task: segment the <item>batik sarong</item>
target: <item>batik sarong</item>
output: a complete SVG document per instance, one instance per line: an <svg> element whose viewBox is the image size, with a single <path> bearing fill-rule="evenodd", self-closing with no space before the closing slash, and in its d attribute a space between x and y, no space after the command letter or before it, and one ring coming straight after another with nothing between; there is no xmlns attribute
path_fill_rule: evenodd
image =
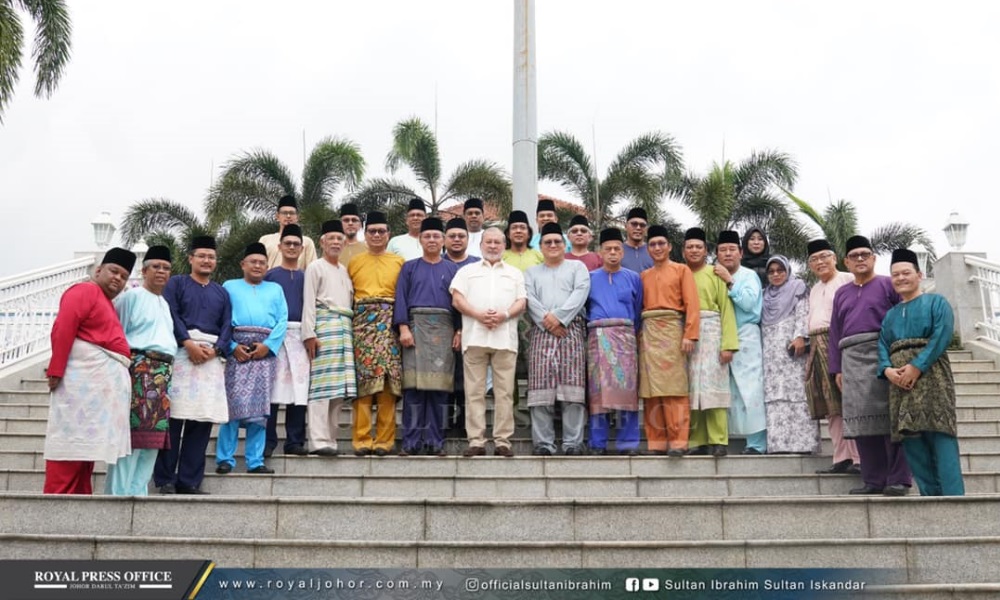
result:
<svg viewBox="0 0 1000 600"><path fill-rule="evenodd" d="M887 381L877 377L879 359L878 354L878 344L879 332L869 332L849 336L840 340L844 434L845 439L863 436L890 435L889 407L888 405L889 385Z"/></svg>
<svg viewBox="0 0 1000 600"><path fill-rule="evenodd" d="M306 405L308 401L310 368L309 357L302 342L301 331L301 323L289 321L282 346L276 358L276 376L271 395L271 403L285 405Z"/></svg>
<svg viewBox="0 0 1000 600"><path fill-rule="evenodd" d="M634 323L629 319L602 319L588 323L587 351L588 369L588 385L590 414L604 414L613 410L638 411L638 399L637 388L638 380L637 347Z"/></svg>
<svg viewBox="0 0 1000 600"><path fill-rule="evenodd" d="M688 366L690 405L691 410L704 410L720 408L729 408L731 401L731 393L729 383L729 366L720 364L719 360L722 340L721 319L719 313L711 311L700 311L699 340L689 360Z"/></svg>
<svg viewBox="0 0 1000 600"><path fill-rule="evenodd" d="M537 326L532 327L530 338L529 353L532 358L529 366L527 403L529 407L538 406L553 406L556 400L581 403L585 401L586 361L586 326L583 318L578 316L572 320L566 329L568 334L564 337L558 337Z"/></svg>
<svg viewBox="0 0 1000 600"><path fill-rule="evenodd" d="M821 328L809 333L810 346L806 364L806 396L810 413L813 419L818 420L832 416L838 416L842 414L842 398L841 393L828 369L828 328Z"/></svg>
<svg viewBox="0 0 1000 600"><path fill-rule="evenodd" d="M50 406L44 448L44 459L54 461L102 461L112 465L131 452L129 417L131 390L131 379L129 375L129 359L77 338L72 345L65 373L59 385L50 395Z"/></svg>
<svg viewBox="0 0 1000 600"><path fill-rule="evenodd" d="M642 312L642 328L639 343L640 378L639 385L639 396L643 398L674 396L687 396L689 392L688 369L688 356L681 349L683 338L684 321L682 313L671 310L650 310Z"/></svg>
<svg viewBox="0 0 1000 600"><path fill-rule="evenodd" d="M955 385L949 359L946 352L925 372L918 378L910 391L894 385L890 386L889 404L891 427L893 441L901 441L904 437L918 435L922 432L938 432L957 437ZM928 340L923 338L911 338L895 341L890 348L890 360L894 368L900 368L911 362L926 347Z"/></svg>
<svg viewBox="0 0 1000 600"><path fill-rule="evenodd" d="M309 385L309 401L349 400L357 396L355 373L355 361L351 319L354 313L350 310L317 305L315 331L319 346L314 359L311 363Z"/></svg>
<svg viewBox="0 0 1000 600"><path fill-rule="evenodd" d="M262 359L252 359L241 363L234 358L226 362L225 377L226 392L229 408L229 420L251 423L265 424L270 414L270 401L276 373L276 358L272 356ZM262 327L240 326L233 329L233 340L238 344L246 346L263 343L270 333L270 329Z"/></svg>
<svg viewBox="0 0 1000 600"><path fill-rule="evenodd" d="M173 356L150 350L133 350L130 368L132 391L130 414L131 443L132 449L166 449L170 447L169 439L170 399L168 393L168 387L171 381L173 368Z"/></svg>
<svg viewBox="0 0 1000 600"><path fill-rule="evenodd" d="M403 389L414 389L424 391L432 391L453 392L454 387L455 356L452 344L455 334L452 310L448 309L425 307L417 307L410 310L410 329L414 339L414 347L402 349Z"/></svg>
<svg viewBox="0 0 1000 600"><path fill-rule="evenodd" d="M185 349L181 346L176 354L173 367L173 375L170 386L171 418L216 423L226 423L230 419L226 392L225 375L225 358L217 357L196 366L191 362ZM199 345L214 346L218 337L195 329L187 331L190 339Z"/></svg>
<svg viewBox="0 0 1000 600"><path fill-rule="evenodd" d="M369 298L356 303L353 325L356 378L359 397L369 396L381 392L387 388L390 393L398 397L402 396L402 373L400 349L397 335L391 326L394 303L394 299L384 298Z"/></svg>
<svg viewBox="0 0 1000 600"><path fill-rule="evenodd" d="M739 351L735 353L729 366L730 374L731 405L729 411L728 420L729 434L734 435L747 435L766 430L767 422L764 402L763 357L762 341L760 327L756 324L748 323L741 326L738 331Z"/></svg>

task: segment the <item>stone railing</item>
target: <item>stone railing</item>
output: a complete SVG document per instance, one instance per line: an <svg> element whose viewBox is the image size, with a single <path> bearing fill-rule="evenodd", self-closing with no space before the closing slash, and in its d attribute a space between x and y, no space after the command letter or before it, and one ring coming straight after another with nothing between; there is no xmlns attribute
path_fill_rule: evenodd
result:
<svg viewBox="0 0 1000 600"><path fill-rule="evenodd" d="M975 325L981 340L996 346L1000 349L1000 264L996 263L974 256L966 255L964 264L972 270L970 280L978 288L982 309Z"/></svg>
<svg viewBox="0 0 1000 600"><path fill-rule="evenodd" d="M94 256L87 256L60 264L1 279L0 284L0 378L10 374L28 363L46 354L50 349L50 334L61 296L69 286L88 279L94 264Z"/></svg>

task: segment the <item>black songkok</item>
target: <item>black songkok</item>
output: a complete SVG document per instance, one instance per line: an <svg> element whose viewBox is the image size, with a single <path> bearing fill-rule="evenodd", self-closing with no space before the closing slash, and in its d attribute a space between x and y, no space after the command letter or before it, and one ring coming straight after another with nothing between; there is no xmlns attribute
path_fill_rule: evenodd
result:
<svg viewBox="0 0 1000 600"><path fill-rule="evenodd" d="M467 225L465 220L461 218L451 218L447 223L445 228L446 230L457 229L468 231Z"/></svg>
<svg viewBox="0 0 1000 600"><path fill-rule="evenodd" d="M258 254L266 257L267 253L266 248L261 242L255 242L250 244L246 247L244 255L244 259L252 255Z"/></svg>
<svg viewBox="0 0 1000 600"><path fill-rule="evenodd" d="M113 247L107 251L102 261L101 265L110 264L114 264L120 266L130 273L131 273L136 261L136 255L130 251L119 247Z"/></svg>
<svg viewBox="0 0 1000 600"><path fill-rule="evenodd" d="M340 208L340 215L341 217L350 215L355 216L360 216L359 214L357 205L353 203L344 203Z"/></svg>
<svg viewBox="0 0 1000 600"><path fill-rule="evenodd" d="M917 271L921 271L916 253L911 250L904 248L893 250L890 265L895 264L899 262L912 263Z"/></svg>
<svg viewBox="0 0 1000 600"><path fill-rule="evenodd" d="M444 231L444 225L441 219L437 217L428 217L421 222L421 233L427 231L437 231L443 233Z"/></svg>
<svg viewBox="0 0 1000 600"><path fill-rule="evenodd" d="M730 230L726 230L721 232L720 230L717 241L717 245L726 244L735 244L739 246L741 243L741 239L738 232Z"/></svg>
<svg viewBox="0 0 1000 600"><path fill-rule="evenodd" d="M570 222L570 227L581 225L590 228L588 220L585 215L580 215L578 214L573 216Z"/></svg>
<svg viewBox="0 0 1000 600"><path fill-rule="evenodd" d="M484 205L483 200L479 198L468 198L464 203L463 207L463 211L470 209L475 209L484 210Z"/></svg>
<svg viewBox="0 0 1000 600"><path fill-rule="evenodd" d="M692 227L685 232L684 241L693 240L699 240L703 242L707 243L707 237L705 232L703 229L696 227Z"/></svg>
<svg viewBox="0 0 1000 600"><path fill-rule="evenodd" d="M871 242L864 236L857 235L847 239L845 246L845 254L850 252L855 249L864 248L874 251Z"/></svg>
<svg viewBox="0 0 1000 600"><path fill-rule="evenodd" d="M508 220L508 226L515 223L522 223L530 225L527 215L524 211L519 210L515 210L510 213Z"/></svg>
<svg viewBox="0 0 1000 600"><path fill-rule="evenodd" d="M809 256L822 251L833 251L834 249L828 240L824 239L816 239L808 242L807 247L807 255Z"/></svg>
<svg viewBox="0 0 1000 600"><path fill-rule="evenodd" d="M191 251L199 249L211 249L215 250L217 248L215 239L211 236L195 236L191 242Z"/></svg>
<svg viewBox="0 0 1000 600"><path fill-rule="evenodd" d="M547 199L543 199L538 201L536 210L536 214L540 212L547 211L555 212L556 208L553 200Z"/></svg>
<svg viewBox="0 0 1000 600"><path fill-rule="evenodd" d="M294 236L302 240L303 238L302 230L300 226L296 224L287 224L283 229L280 236L282 240L286 237L290 236Z"/></svg>
<svg viewBox="0 0 1000 600"><path fill-rule="evenodd" d="M162 260L168 262L172 262L170 249L166 246L162 245L156 245L149 247L145 255L144 260Z"/></svg>
<svg viewBox="0 0 1000 600"><path fill-rule="evenodd" d="M344 233L343 227L341 221L335 219L326 221L322 225L322 235L329 233ZM342 211L343 214L343 208Z"/></svg>
<svg viewBox="0 0 1000 600"><path fill-rule="evenodd" d="M280 198L278 202L278 208L279 210L284 207L291 207L297 209L297 203L295 199L292 195L285 195Z"/></svg>
<svg viewBox="0 0 1000 600"><path fill-rule="evenodd" d="M423 200L419 198L415 197L411 198L408 204L407 212L415 210L419 210L426 213L426 206Z"/></svg>
<svg viewBox="0 0 1000 600"><path fill-rule="evenodd" d="M379 224L387 224L387 218L385 213L380 211L372 211L367 214L366 224L366 228L368 226Z"/></svg>
<svg viewBox="0 0 1000 600"><path fill-rule="evenodd" d="M647 241L651 240L656 237L663 237L669 241L668 232L666 228L662 225L653 225L648 228L647 235Z"/></svg>
<svg viewBox="0 0 1000 600"><path fill-rule="evenodd" d="M543 226L541 230L540 239L545 237L546 235L550 235L555 234L561 236L563 233L558 223L550 223L543 224Z"/></svg>
<svg viewBox="0 0 1000 600"><path fill-rule="evenodd" d="M640 218L648 222L648 218L647 213L644 208L638 207L634 207L628 211L627 215L626 220L630 220L634 218Z"/></svg>
<svg viewBox="0 0 1000 600"><path fill-rule="evenodd" d="M617 228L606 228L600 232L599 241L600 245L608 241L616 241L624 243L624 239L621 231Z"/></svg>

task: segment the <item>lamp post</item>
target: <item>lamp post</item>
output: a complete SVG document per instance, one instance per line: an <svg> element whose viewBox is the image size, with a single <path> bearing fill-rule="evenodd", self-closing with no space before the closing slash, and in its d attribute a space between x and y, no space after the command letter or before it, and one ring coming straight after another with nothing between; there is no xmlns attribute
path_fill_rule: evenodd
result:
<svg viewBox="0 0 1000 600"><path fill-rule="evenodd" d="M105 250L109 245L116 229L111 218L110 212L103 211L91 222L94 232L94 240L99 250Z"/></svg>
<svg viewBox="0 0 1000 600"><path fill-rule="evenodd" d="M130 284L135 285L141 285L141 279L142 265L146 254L149 248L144 239L145 238L141 238L131 247L130 251L136 255L136 262L131 275L130 273Z"/></svg>
<svg viewBox="0 0 1000 600"><path fill-rule="evenodd" d="M926 273L927 269L927 264L930 254L924 245L917 243L908 248L916 254L919 269L921 273Z"/></svg>
<svg viewBox="0 0 1000 600"><path fill-rule="evenodd" d="M950 213L947 223L943 230L952 249L957 252L961 251L966 242L966 239L969 222L959 215L958 211L954 211Z"/></svg>

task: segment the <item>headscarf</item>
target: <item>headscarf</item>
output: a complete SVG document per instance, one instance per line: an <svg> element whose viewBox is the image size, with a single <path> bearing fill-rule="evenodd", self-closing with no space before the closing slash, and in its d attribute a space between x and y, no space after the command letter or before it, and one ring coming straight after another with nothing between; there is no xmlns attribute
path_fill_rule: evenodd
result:
<svg viewBox="0 0 1000 600"><path fill-rule="evenodd" d="M767 287L766 265L771 257L769 241L767 236L761 228L757 227L752 227L743 235L742 244L743 257L741 261L741 265L755 271L760 278L762 286ZM750 237L755 232L759 233L764 239L764 250L759 254L754 254L749 250L748 245Z"/></svg>
<svg viewBox="0 0 1000 600"><path fill-rule="evenodd" d="M780 263L785 269L787 273L786 282L780 286L768 285L764 291L762 319L761 325L772 325L780 322L794 314L796 303L808 293L804 282L797 278L793 278L792 268L787 258L782 255L776 255L766 261L765 270L774 262Z"/></svg>

